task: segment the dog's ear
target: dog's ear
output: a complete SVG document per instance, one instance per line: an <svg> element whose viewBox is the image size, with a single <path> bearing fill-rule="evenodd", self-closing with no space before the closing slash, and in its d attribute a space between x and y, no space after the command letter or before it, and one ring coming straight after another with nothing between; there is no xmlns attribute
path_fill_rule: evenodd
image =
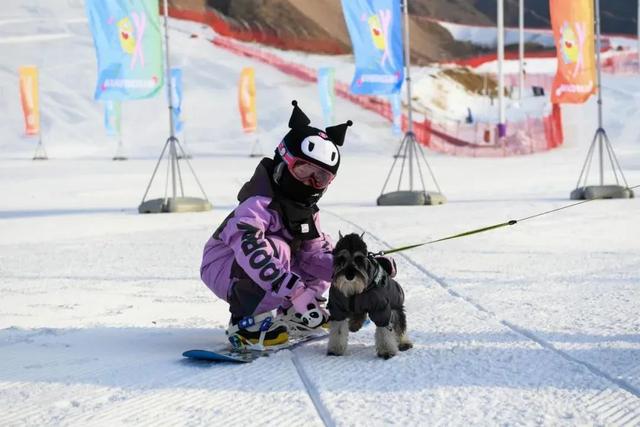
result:
<svg viewBox="0 0 640 427"><path fill-rule="evenodd" d="M339 231L339 240L343 239L344 236L342 235L340 229Z"/></svg>
<svg viewBox="0 0 640 427"><path fill-rule="evenodd" d="M366 232L362 232L364 233L361 233L360 238L362 241Z"/></svg>

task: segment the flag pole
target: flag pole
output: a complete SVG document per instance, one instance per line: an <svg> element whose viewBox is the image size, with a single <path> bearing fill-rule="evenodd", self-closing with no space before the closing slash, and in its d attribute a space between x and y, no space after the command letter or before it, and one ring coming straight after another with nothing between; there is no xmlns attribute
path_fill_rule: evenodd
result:
<svg viewBox="0 0 640 427"><path fill-rule="evenodd" d="M594 199L634 198L634 192L629 186L614 151L605 129L604 130L603 115L602 78L601 53L601 25L600 0L595 0L595 14L596 46L597 90L598 120L598 126L593 139L575 189L569 194L572 200ZM587 181L596 143L598 148L599 162L599 186L587 186ZM605 149L611 163L613 175L616 181L616 185L604 185L604 163Z"/></svg>
<svg viewBox="0 0 640 427"><path fill-rule="evenodd" d="M597 101L598 109L598 127L599 135L598 140L600 179L600 186L604 185L604 157L603 134L604 130L603 123L603 109L602 86L601 55L601 37L600 4L600 0L595 0L595 9L596 45L597 71L597 79L598 97Z"/></svg>
<svg viewBox="0 0 640 427"><path fill-rule="evenodd" d="M524 43L524 17L525 13L524 6L524 0L519 0L519 100L522 101L523 97L525 81L524 76L524 56L525 52Z"/></svg>
<svg viewBox="0 0 640 427"><path fill-rule="evenodd" d="M165 63L165 79L168 93L170 136L166 141L142 200L138 208L139 213L195 212L212 210L212 207L196 174L189 161L184 149L175 135L175 126L173 114L173 93L170 68L170 52L168 22L168 0L164 0ZM168 158L170 165L172 188L172 197L166 197L158 199L145 200L165 152L169 148ZM182 156L194 177L204 198L185 197L177 150L179 147ZM177 178L179 180L181 195L177 196Z"/></svg>
<svg viewBox="0 0 640 427"><path fill-rule="evenodd" d="M437 205L446 203L447 199L442 193L431 168L426 159L423 148L418 142L413 131L411 79L410 68L411 64L410 57L410 45L408 0L399 2L403 8L404 22L404 58L405 80L407 92L408 111L407 115L408 121L407 132L405 133L383 186L381 193L376 202L378 206L409 205ZM393 172L396 162L400 156L404 157L402 164L397 188L395 192L384 193ZM431 176L438 191L434 192L426 192L421 164L418 154L419 152L425 165ZM409 163L408 167L409 181L409 191L400 191L403 175L405 162L408 158ZM414 173L414 159L422 186L422 191L414 191L413 177Z"/></svg>
<svg viewBox="0 0 640 427"><path fill-rule="evenodd" d="M498 58L498 84L499 114L498 135L501 141L506 133L506 128L505 126L506 118L504 94L504 53L505 55L504 46L504 0L498 0L497 5L497 45L498 50L497 54Z"/></svg>
<svg viewBox="0 0 640 427"><path fill-rule="evenodd" d="M173 107L172 84L170 58L170 50L168 24L168 0L164 0L164 13L165 59L165 78L168 95L168 102L170 130L170 149L169 154L171 157L171 169L172 191L172 195L175 200L176 197L176 184L177 154L175 144L175 127L173 115Z"/></svg>

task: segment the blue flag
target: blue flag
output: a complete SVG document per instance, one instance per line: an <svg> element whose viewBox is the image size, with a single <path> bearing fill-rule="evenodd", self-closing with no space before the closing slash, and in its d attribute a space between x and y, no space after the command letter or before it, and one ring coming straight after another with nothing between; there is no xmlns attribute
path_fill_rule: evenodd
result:
<svg viewBox="0 0 640 427"><path fill-rule="evenodd" d="M104 104L104 123L107 135L110 136L120 136L121 130L121 101L106 101Z"/></svg>
<svg viewBox="0 0 640 427"><path fill-rule="evenodd" d="M182 89L182 70L178 68L171 68L172 102L173 110L172 108L175 132L181 132L183 127L184 122L181 119Z"/></svg>
<svg viewBox="0 0 640 427"><path fill-rule="evenodd" d="M86 8L95 45L98 64L98 73L95 100L123 100L147 98L155 95L163 87L163 61L158 0L85 0Z"/></svg>
<svg viewBox="0 0 640 427"><path fill-rule="evenodd" d="M356 68L350 91L356 94L390 94L400 91L403 79L403 51L400 4L398 0L342 0L343 11L353 47Z"/></svg>
<svg viewBox="0 0 640 427"><path fill-rule="evenodd" d="M392 133L395 135L400 135L402 132L402 111L401 96L399 92L393 94L389 97L390 102L392 111Z"/></svg>
<svg viewBox="0 0 640 427"><path fill-rule="evenodd" d="M334 124L334 113L333 115L335 100L335 70L330 67L322 67L317 70L318 86L325 126L330 126Z"/></svg>

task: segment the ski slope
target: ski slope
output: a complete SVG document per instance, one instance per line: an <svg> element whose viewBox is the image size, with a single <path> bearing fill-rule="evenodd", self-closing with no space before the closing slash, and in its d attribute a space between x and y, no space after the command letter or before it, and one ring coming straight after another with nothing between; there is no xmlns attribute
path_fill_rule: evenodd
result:
<svg viewBox="0 0 640 427"><path fill-rule="evenodd" d="M101 106L92 100L96 64L81 1L57 0L9 1L0 10L0 189L4 189L0 211L0 425L306 425L311 426L468 425L640 425L640 240L638 199L598 201L523 222L512 227L398 253L399 280L406 291L409 333L416 347L386 362L375 357L372 326L352 336L345 357L326 357L326 343L315 343L240 366L193 364L182 359L182 350L224 344L228 310L199 280L200 253L208 237L236 204L235 195L258 161L247 157L255 138L242 135L236 107L236 84L242 66L256 68L260 144L268 156L287 129L291 100L296 98L315 124L322 124L316 87L209 44L210 30L184 22L171 21L172 62L184 69L186 134L182 137L193 156L192 163L215 209L205 213L142 216L136 211L169 130L165 96L124 105L123 140L129 161L111 162L117 143L103 135ZM352 119L340 172L321 203L323 229L332 235L363 231L372 250L411 244L566 206L597 124L595 105L564 107L566 145L549 153L512 158L458 158L426 153L449 204L435 207L375 207L375 203L398 145L386 121L337 98L336 120ZM605 124L630 185L640 184L640 83L637 78L605 78ZM17 67L27 64L40 66L44 141L50 161L31 162L35 141L22 137L22 120L17 88ZM306 64L352 67L349 60L288 53ZM164 166L150 194L156 198L164 193ZM197 188L184 167L186 193L198 197Z"/></svg>

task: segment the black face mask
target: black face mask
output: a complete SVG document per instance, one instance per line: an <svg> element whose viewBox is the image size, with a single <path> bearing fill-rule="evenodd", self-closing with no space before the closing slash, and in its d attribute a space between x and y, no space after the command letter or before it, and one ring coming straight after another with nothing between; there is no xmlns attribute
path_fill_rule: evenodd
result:
<svg viewBox="0 0 640 427"><path fill-rule="evenodd" d="M304 184L291 175L284 163L282 163L276 167L274 179L276 186L276 191L281 193L284 196L296 202L304 205L310 207L317 203L324 193L324 190L320 190Z"/></svg>

